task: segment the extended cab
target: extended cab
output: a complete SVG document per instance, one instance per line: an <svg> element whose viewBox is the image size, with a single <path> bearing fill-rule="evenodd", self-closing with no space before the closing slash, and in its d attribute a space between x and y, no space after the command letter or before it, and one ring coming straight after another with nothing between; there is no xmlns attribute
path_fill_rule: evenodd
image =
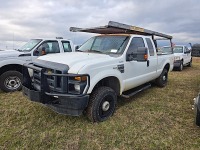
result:
<svg viewBox="0 0 200 150"><path fill-rule="evenodd" d="M21 90L22 86L21 82L22 80L22 67L24 63L32 62L33 61L39 56L47 54L61 53L70 52L74 51L74 46L72 42L72 41L60 38L50 39L42 39L38 38L40 39L33 39L28 42L20 48L16 50L4 50L0 51L0 89L6 92L16 91L17 90Z"/></svg>
<svg viewBox="0 0 200 150"><path fill-rule="evenodd" d="M192 61L191 50L189 50L186 46L182 45L177 45L173 47L174 57L174 69L179 69L177 70L181 71L183 70L183 66L187 66L191 67L192 65ZM166 49L169 49L169 47L165 47L164 46L163 51L169 51Z"/></svg>
<svg viewBox="0 0 200 150"><path fill-rule="evenodd" d="M70 28L71 31L76 32L84 32L97 33L101 34L91 38L82 45L76 52L68 54L62 54L43 56L40 57L31 64L24 64L24 72L23 93L28 96L31 101L42 103L59 113L77 116L85 112L91 121L96 122L104 121L114 113L117 101L117 96L121 96L125 98L132 96L141 91L150 87L150 81L155 81L158 86L163 87L167 85L168 77L168 72L172 70L173 68L174 57L172 53L167 55L158 55L156 49L154 35L161 36L170 40L173 38L171 36L148 30L141 28L110 21L108 25L103 27L80 29L82 28ZM33 75L30 75L28 69L33 69L34 71ZM133 92L129 90L133 88Z"/></svg>

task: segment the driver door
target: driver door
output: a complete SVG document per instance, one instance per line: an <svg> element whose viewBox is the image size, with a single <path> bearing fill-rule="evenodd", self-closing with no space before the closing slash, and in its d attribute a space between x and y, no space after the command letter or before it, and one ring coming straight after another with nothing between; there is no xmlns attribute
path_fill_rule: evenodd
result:
<svg viewBox="0 0 200 150"><path fill-rule="evenodd" d="M143 84L151 80L152 80L152 72L155 73L156 73L156 68L153 67L157 62L153 60L157 60L156 55L149 56L149 48L148 49L148 61L143 61L141 62L136 60L134 57L137 57L133 55L133 60L131 61L126 61L125 64L124 80L125 82L125 90L128 90L138 86L139 85ZM137 53L138 48L141 47L149 47L144 43L146 43L146 40L141 37L133 37L130 44L126 55L133 53ZM156 59L153 58L155 57ZM152 60L154 61L151 61Z"/></svg>

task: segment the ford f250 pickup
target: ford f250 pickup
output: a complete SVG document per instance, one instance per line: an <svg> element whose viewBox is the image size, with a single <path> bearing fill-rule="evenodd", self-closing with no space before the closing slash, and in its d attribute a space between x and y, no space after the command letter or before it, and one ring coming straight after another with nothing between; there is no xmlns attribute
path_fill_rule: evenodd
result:
<svg viewBox="0 0 200 150"><path fill-rule="evenodd" d="M0 89L6 92L10 92L18 90L21 90L22 86L21 82L22 78L22 67L24 63L32 62L34 60L39 56L46 54L61 53L74 51L74 46L72 42L72 41L60 38L50 39L44 39L38 38L40 39L33 39L28 42L20 48L16 50L4 50L0 51Z"/></svg>
<svg viewBox="0 0 200 150"><path fill-rule="evenodd" d="M155 36L159 36L171 41L172 36L137 27L110 21L108 25L94 28L78 28L72 27L69 29L73 32L82 32L97 33L100 34L91 38L87 41L75 52L68 54L61 54L41 56L31 64L24 64L24 69L23 73L24 77L23 84L23 91L24 95L28 96L30 100L41 103L51 108L55 111L59 113L77 116L85 113L92 122L100 122L105 120L112 116L115 110L118 96L128 98L145 89L150 88L150 81L154 81L159 87L163 87L167 85L168 77L168 72L173 69L174 58L172 49L171 50L172 53L167 55L157 55ZM32 69L34 73L30 76L28 69ZM129 92L131 88L133 91Z"/></svg>

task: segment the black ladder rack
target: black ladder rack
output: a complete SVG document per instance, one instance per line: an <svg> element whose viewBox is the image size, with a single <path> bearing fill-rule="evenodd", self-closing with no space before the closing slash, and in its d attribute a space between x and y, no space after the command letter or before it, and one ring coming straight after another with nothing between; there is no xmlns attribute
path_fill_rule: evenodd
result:
<svg viewBox="0 0 200 150"><path fill-rule="evenodd" d="M157 36L165 38L171 40L172 38L172 36L165 34L154 31L153 31L139 27L120 23L112 21L109 21L108 25L98 27L90 28L84 28L70 27L70 31L73 32L86 32L90 33L107 34L135 34L140 35L153 36Z"/></svg>

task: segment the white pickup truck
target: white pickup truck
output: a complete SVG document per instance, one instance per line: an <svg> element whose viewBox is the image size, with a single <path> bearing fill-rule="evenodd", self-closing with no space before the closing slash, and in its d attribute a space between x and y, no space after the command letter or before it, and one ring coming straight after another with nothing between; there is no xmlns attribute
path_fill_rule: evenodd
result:
<svg viewBox="0 0 200 150"><path fill-rule="evenodd" d="M28 42L23 46L17 50L1 50L0 53L0 89L6 92L10 92L18 90L21 90L22 86L21 82L22 78L22 67L24 63L31 62L37 58L39 56L46 54L55 53L59 53L70 52L74 51L74 46L72 42L72 41L60 38L50 39L44 39L38 38L40 39L33 39Z"/></svg>
<svg viewBox="0 0 200 150"><path fill-rule="evenodd" d="M158 86L162 87L166 86L168 79L168 72L172 70L173 68L174 57L172 53L167 55L157 55L157 53L154 39L154 35L165 37L171 41L172 37L171 36L148 30L141 28L110 21L108 25L101 27L84 29L71 27L70 30L74 32L84 32L97 33L101 34L91 38L82 45L78 50L78 52L73 52L69 54L61 54L42 56L31 64L24 64L24 74L23 91L24 95L28 96L31 101L42 103L59 113L77 116L85 112L91 121L96 122L104 121L114 113L117 101L117 96L121 96L125 98L132 96L141 91L151 86L148 82L155 81ZM28 69L34 69L33 77L29 74ZM130 91L131 88L134 91Z"/></svg>
<svg viewBox="0 0 200 150"><path fill-rule="evenodd" d="M191 67L192 65L192 61L191 50L189 50L186 46L182 45L177 45L173 47L174 57L174 69L179 69L177 70L181 71L183 70L183 66L187 66ZM166 47L168 46L164 47L163 47L162 51L164 52L168 52L170 48L171 47Z"/></svg>

